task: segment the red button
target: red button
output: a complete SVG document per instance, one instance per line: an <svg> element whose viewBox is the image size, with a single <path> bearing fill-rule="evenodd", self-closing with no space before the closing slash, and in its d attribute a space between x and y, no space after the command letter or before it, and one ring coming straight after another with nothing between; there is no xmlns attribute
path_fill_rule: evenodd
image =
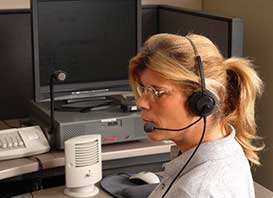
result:
<svg viewBox="0 0 273 198"><path fill-rule="evenodd" d="M115 136L104 136L103 139L104 142L108 142L117 140L117 137Z"/></svg>

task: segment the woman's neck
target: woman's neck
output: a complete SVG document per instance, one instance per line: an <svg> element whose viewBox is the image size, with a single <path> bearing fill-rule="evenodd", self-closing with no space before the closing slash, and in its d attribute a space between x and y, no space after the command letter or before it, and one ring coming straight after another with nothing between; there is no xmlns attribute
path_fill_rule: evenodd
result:
<svg viewBox="0 0 273 198"><path fill-rule="evenodd" d="M197 145L200 141L203 132L203 128L204 124L201 120L197 125L192 127L186 131L182 133L181 134L181 138L178 140L173 140L181 151L182 152L184 152L192 148ZM228 132L222 127L220 123L216 122L210 122L208 119L206 129L204 139L203 137L202 143L211 141L223 138L228 135Z"/></svg>

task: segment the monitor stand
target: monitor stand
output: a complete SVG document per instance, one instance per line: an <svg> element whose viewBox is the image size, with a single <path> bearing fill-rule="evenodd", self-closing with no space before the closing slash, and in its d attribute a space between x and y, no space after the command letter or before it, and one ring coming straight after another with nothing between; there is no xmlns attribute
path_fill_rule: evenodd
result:
<svg viewBox="0 0 273 198"><path fill-rule="evenodd" d="M113 105L115 105L113 101L114 100L109 97L94 97L90 98L86 98L81 100L69 101L57 101L56 104L55 111L62 111L66 112L68 111L85 113L87 112L105 109L109 108Z"/></svg>

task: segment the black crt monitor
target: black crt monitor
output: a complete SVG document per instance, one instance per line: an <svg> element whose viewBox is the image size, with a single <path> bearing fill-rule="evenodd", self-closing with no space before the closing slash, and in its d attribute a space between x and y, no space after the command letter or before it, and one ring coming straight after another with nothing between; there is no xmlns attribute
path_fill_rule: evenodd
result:
<svg viewBox="0 0 273 198"><path fill-rule="evenodd" d="M234 56L241 57L243 54L243 21L239 18L222 16L208 13L170 6L164 5L148 5L143 7L143 13L142 18L143 28L143 32L142 36L144 41L152 35L156 33L172 33L182 35L186 35L189 33L194 33L203 35L207 37L213 41L217 46L225 57L229 57Z"/></svg>
<svg viewBox="0 0 273 198"><path fill-rule="evenodd" d="M134 56L140 48L141 42L141 0L31 0L33 52L34 58L33 62L34 66L35 84L35 102L45 101L49 99L49 83L50 75L56 70L64 70L68 76L64 82L55 85L55 94L56 98L68 99L73 95L77 94L79 98L82 97L81 93L93 93L97 91L121 90L119 89L129 88L128 77L128 65L130 58Z"/></svg>

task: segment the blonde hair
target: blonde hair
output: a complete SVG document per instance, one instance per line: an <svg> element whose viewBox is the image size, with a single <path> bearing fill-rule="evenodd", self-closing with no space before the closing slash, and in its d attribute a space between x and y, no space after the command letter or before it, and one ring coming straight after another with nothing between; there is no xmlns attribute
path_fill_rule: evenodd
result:
<svg viewBox="0 0 273 198"><path fill-rule="evenodd" d="M198 69L195 63L195 54L188 38L192 41L198 52L202 60L206 81L206 88L215 95L217 102L217 111L213 113L214 118L220 121L224 128L231 124L236 130L236 139L242 147L247 158L254 164L260 164L257 152L262 150L263 146L260 147L255 145L255 140L260 139L256 134L255 111L255 104L256 96L262 93L263 83L253 68L253 65L250 60L243 58L234 58L224 59L216 46L207 38L201 35L191 34L185 37L178 35L162 33L152 36L145 42L143 47L137 55L130 60L129 67L129 80L132 88L137 96L135 84L140 81L139 77L143 71L147 68L157 72L164 78L175 81L183 87L183 93L189 97L192 93L200 90L200 78Z"/></svg>

